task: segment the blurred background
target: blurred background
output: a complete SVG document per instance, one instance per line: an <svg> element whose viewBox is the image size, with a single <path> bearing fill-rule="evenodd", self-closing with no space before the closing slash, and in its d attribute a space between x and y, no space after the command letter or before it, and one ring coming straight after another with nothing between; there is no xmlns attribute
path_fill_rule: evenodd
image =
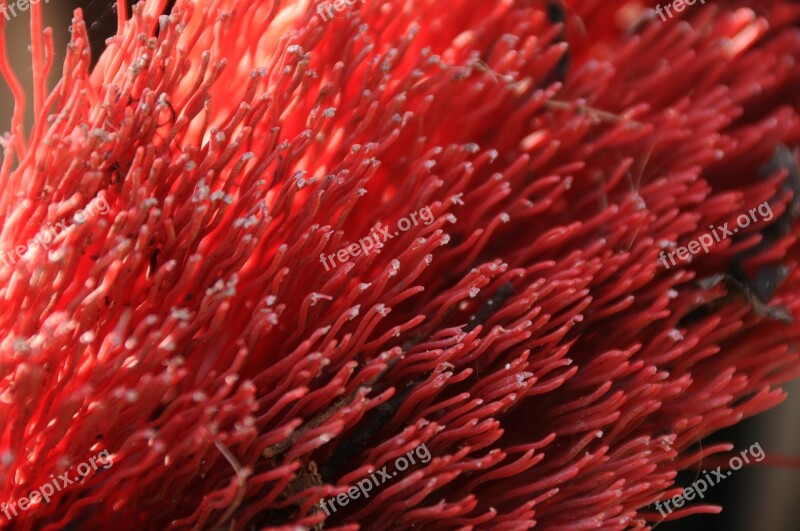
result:
<svg viewBox="0 0 800 531"><path fill-rule="evenodd" d="M710 487L704 502L720 504L725 508L720 515L696 515L674 522L664 522L658 525L660 531L680 530L685 531L716 529L738 531L764 530L769 531L795 531L800 528L800 504L794 502L800 487L800 470L770 466L747 466L729 476L721 485ZM778 407L760 416L749 419L732 428L720 432L704 443L727 441L734 443L737 454L758 441L769 458L776 455L800 457L800 380L788 386L789 398ZM50 90L62 74L61 67L69 34L69 26L75 9L82 8L91 41L94 62L104 46L105 40L116 31L117 10L115 0L50 0L44 7L44 26L52 28L56 55L48 86ZM6 23L6 46L10 62L28 96L28 107L26 115L26 131L30 132L33 119L31 108L32 94L31 80L30 23L29 11L19 12ZM8 129L13 110L13 100L6 84L0 82L0 135ZM687 487L697 474L687 472L680 480Z"/></svg>

